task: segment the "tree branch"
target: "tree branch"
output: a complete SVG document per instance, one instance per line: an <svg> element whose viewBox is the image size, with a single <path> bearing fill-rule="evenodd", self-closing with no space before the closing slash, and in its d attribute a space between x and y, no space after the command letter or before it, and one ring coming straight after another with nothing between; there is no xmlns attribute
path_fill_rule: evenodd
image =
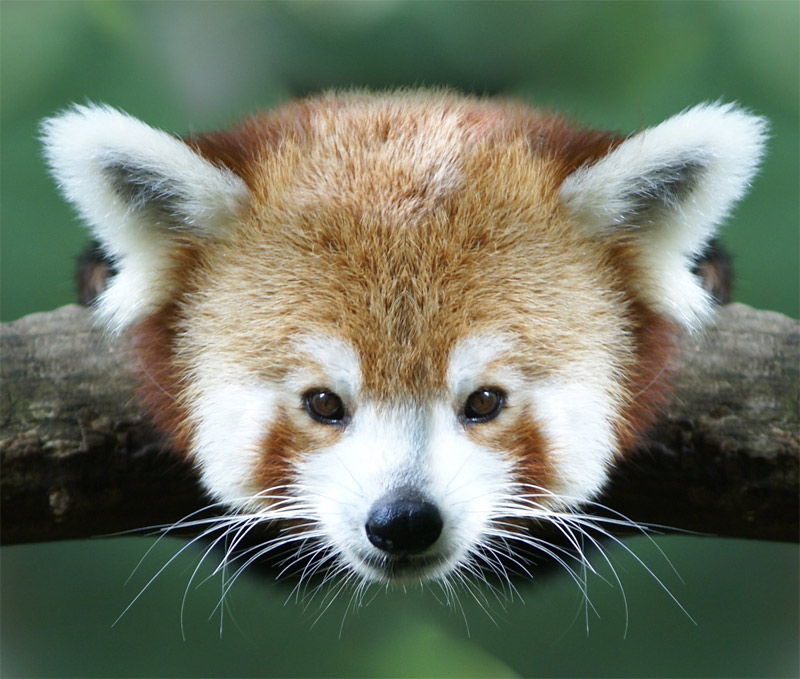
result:
<svg viewBox="0 0 800 679"><path fill-rule="evenodd" d="M174 522L207 504L190 466L162 447L157 434L148 424L134 398L130 361L123 341L106 338L82 307L68 306L49 313L36 314L2 326L2 431L0 443L3 544L88 537ZM800 334L798 323L779 314L733 305L721 309L717 324L700 337L687 339L675 366L675 392L670 407L645 446L618 467L602 503L637 521L726 536L794 541L798 539L798 484L800 452L798 405Z"/></svg>

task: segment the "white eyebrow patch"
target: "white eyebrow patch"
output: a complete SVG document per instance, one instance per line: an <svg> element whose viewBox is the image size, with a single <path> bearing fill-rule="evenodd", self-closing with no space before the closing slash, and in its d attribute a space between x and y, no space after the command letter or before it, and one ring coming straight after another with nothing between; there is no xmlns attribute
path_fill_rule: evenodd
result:
<svg viewBox="0 0 800 679"><path fill-rule="evenodd" d="M491 375L487 375L490 366L514 348L514 342L508 335L501 333L486 333L472 336L457 344L451 353L447 377L448 388L452 394L463 396L482 386L485 379L498 380L503 388L510 389L515 386L519 378L516 370L510 365L492 366Z"/></svg>
<svg viewBox="0 0 800 679"><path fill-rule="evenodd" d="M297 370L292 371L287 379L287 384L297 392L309 388L308 379L324 379L325 383L316 386L324 386L333 390L341 396L352 399L361 389L362 377L359 355L344 339L322 335L309 335L298 340L296 347L313 365L299 366Z"/></svg>

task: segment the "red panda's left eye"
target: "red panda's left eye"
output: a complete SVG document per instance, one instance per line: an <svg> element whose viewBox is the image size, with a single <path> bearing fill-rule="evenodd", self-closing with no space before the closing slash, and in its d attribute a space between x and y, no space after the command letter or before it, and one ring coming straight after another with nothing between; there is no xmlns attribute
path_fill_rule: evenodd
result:
<svg viewBox="0 0 800 679"><path fill-rule="evenodd" d="M464 417L468 422L475 423L485 422L494 418L499 414L503 407L505 402L505 393L500 389L492 387L482 387L469 395L465 403L463 413Z"/></svg>
<svg viewBox="0 0 800 679"><path fill-rule="evenodd" d="M306 393L304 397L304 404L309 415L316 421L326 424L339 424L344 420L346 415L343 403L340 397L335 393L331 391L323 389L316 389Z"/></svg>

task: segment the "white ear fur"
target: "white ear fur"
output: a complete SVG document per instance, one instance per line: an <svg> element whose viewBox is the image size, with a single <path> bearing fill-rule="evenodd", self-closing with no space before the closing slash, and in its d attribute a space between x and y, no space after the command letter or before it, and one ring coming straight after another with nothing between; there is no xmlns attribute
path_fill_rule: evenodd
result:
<svg viewBox="0 0 800 679"><path fill-rule="evenodd" d="M109 106L77 106L42 122L42 137L46 156L52 172L65 196L77 209L105 250L115 261L118 271L98 302L98 314L116 331L156 310L169 296L170 285L165 274L168 268L171 248L181 233L187 231L200 236L219 236L246 204L248 192L243 180L229 170L215 166L176 138Z"/></svg>
<svg viewBox="0 0 800 679"><path fill-rule="evenodd" d="M696 328L712 312L711 300L691 271L695 258L702 254L718 225L746 191L762 157L767 136L767 125L764 119L747 113L731 104L703 104L688 110L629 138L594 164L582 167L567 177L560 189L561 199L595 237L613 232L626 232L635 244L638 260L640 294L657 310L688 329Z"/></svg>

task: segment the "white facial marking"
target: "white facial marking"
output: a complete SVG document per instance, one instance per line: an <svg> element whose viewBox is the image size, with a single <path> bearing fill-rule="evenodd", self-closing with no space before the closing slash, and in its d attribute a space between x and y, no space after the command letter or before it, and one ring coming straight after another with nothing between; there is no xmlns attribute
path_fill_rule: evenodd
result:
<svg viewBox="0 0 800 679"><path fill-rule="evenodd" d="M450 392L460 401L476 389L483 386L500 386L509 392L519 385L519 375L511 366L498 362L489 373L490 365L514 349L513 339L501 333L488 333L469 337L455 346L450 357L447 381Z"/></svg>
<svg viewBox="0 0 800 679"><path fill-rule="evenodd" d="M464 560L468 551L475 546L490 520L493 504L510 481L510 465L495 454L471 442L465 435L448 404L414 407L362 404L342 442L308 457L300 467L300 484L315 501L322 526L331 544L357 572L370 579L384 580L387 576L374 565L386 556L369 542L365 529L371 507L388 492L401 488L410 488L437 505L444 522L442 535L424 556L436 562L408 575L415 580L443 575Z"/></svg>
<svg viewBox="0 0 800 679"><path fill-rule="evenodd" d="M531 389L530 394L537 422L549 444L551 460L555 467L558 485L548 490L565 498L565 504L574 505L592 498L600 491L607 478L609 468L615 453L615 437L611 422L612 410L608 403L608 397L600 390L588 384L564 382L537 386Z"/></svg>
<svg viewBox="0 0 800 679"><path fill-rule="evenodd" d="M298 366L297 370L291 373L285 383L288 389L300 394L310 387L325 387L334 391L346 401L353 402L360 390L362 381L359 358L355 350L344 340L334 337L311 335L297 341L297 349L309 360L318 367L317 371L306 366Z"/></svg>
<svg viewBox="0 0 800 679"><path fill-rule="evenodd" d="M262 385L242 385L230 383L209 388L203 391L191 410L191 418L197 424L192 444L194 456L199 466L203 483L216 499L237 507L249 506L253 495L262 489L254 486L253 473L259 459L259 445L268 431L277 398L274 390Z"/></svg>
<svg viewBox="0 0 800 679"><path fill-rule="evenodd" d="M488 381L508 391L518 403L529 403L542 433L546 437L557 484L542 491L562 499L544 498L528 514L541 519L547 505L560 509L590 499L603 487L614 452L613 413L601 388L580 382L555 382L535 384L519 391L523 378L499 359L514 346L511 338L501 334L486 334L466 339L453 350L447 380L453 396L440 402L399 405L360 403L340 442L306 457L299 466L299 485L313 502L330 546L355 570L369 579L387 580L388 574L380 568L387 556L369 542L365 529L372 506L389 492L408 487L438 507L444 524L440 538L421 556L430 560L408 575L415 580L440 577L469 561L474 550L486 542L495 521L502 518L513 498L515 480L512 457L474 442L458 418L457 405L464 396ZM513 514L518 517L523 505L519 503Z"/></svg>

